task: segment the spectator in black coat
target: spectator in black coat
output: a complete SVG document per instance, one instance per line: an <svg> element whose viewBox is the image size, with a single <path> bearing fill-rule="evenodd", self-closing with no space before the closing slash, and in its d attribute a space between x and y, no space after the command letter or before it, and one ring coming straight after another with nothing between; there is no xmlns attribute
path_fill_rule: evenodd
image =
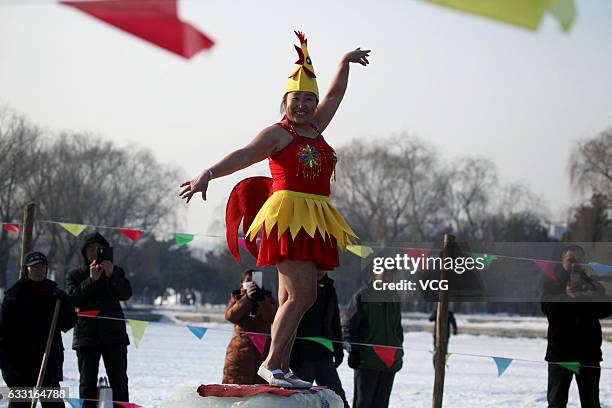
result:
<svg viewBox="0 0 612 408"><path fill-rule="evenodd" d="M82 249L82 253L85 262L81 267L68 273L66 280L66 289L79 311L99 310L100 319L80 316L74 331L73 348L76 350L80 375L80 383L79 392L80 398L95 399L97 394L97 381L99 362L102 356L115 401L129 401L127 369L127 347L129 343L125 322L121 320L103 319L106 317L124 319L124 314L119 301L128 300L132 295L132 289L123 269L107 260L97 263L98 248L109 247L108 241L98 232L86 235ZM92 401L86 401L83 407L96 406Z"/></svg>
<svg viewBox="0 0 612 408"><path fill-rule="evenodd" d="M548 369L548 388L547 395L549 408L565 408L568 400L568 392L574 373L555 362L577 362L581 364L580 374L576 376L582 408L600 408L599 390L602 333L599 319L612 315L612 304L609 297L604 292L603 286L586 275L582 266L585 258L583 249L575 244L564 249L562 253L562 267L555 272L554 278L545 278L542 288L542 310L548 320L548 342L545 360L549 362Z"/></svg>
<svg viewBox="0 0 612 408"><path fill-rule="evenodd" d="M332 280L324 271L319 271L316 301L303 317L297 329L297 337L320 337L332 340L334 349L333 353L321 344L312 341L296 339L290 356L290 366L297 376L306 381L311 382L315 380L319 386L327 386L342 398L346 408L349 406L336 369L343 362L342 333L337 295Z"/></svg>
<svg viewBox="0 0 612 408"><path fill-rule="evenodd" d="M47 257L39 252L31 252L25 258L26 274L5 292L0 314L0 365L4 380L9 387L32 387L36 385L52 321L57 298L61 301L60 308L43 382L43 387L59 387L63 377L64 350L60 331L68 331L75 325L76 315L70 298L52 281L46 278L48 267ZM12 408L31 406L29 402L12 403L8 406ZM42 407L64 407L63 403L44 402Z"/></svg>

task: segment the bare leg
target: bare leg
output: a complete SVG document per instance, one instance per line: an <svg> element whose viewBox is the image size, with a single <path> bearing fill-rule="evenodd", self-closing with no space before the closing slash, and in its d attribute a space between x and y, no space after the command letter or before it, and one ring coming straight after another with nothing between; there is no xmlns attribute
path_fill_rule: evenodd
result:
<svg viewBox="0 0 612 408"><path fill-rule="evenodd" d="M314 262L286 260L277 265L279 272L279 305L272 327L272 339L269 354L263 366L270 370L281 368L284 362L288 362L291 345L301 318L316 300L316 292L317 270Z"/></svg>

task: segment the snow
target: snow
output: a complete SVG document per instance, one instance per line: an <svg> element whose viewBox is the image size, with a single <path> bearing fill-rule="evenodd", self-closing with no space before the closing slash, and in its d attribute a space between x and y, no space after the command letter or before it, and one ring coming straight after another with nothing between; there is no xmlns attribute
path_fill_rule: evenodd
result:
<svg viewBox="0 0 612 408"><path fill-rule="evenodd" d="M445 384L444 405L450 407L494 407L531 408L535 406L546 406L547 366L542 362L546 347L546 339L508 338L459 334L450 338L449 352L495 356L533 360L538 362L514 361L502 376L498 378L495 363L491 358L453 355L449 358ZM164 400L196 398L193 393L200 384L219 383L221 379L226 347L231 335L231 326L226 324L203 324L208 330L202 340L197 339L186 327L160 323L150 323L138 348L131 345L128 352L128 371L131 401L146 407L161 407ZM405 333L405 348L404 367L396 374L390 407L430 407L434 379L431 354L432 342L431 334L422 332ZM71 397L78 397L78 372L75 352L71 350L71 331L63 335L65 349L64 386L70 387ZM600 383L602 407L612 408L612 370L602 370ZM339 374L348 398L352 402L353 386L353 372L344 362L339 368ZM603 342L604 366L612 367L612 342ZM569 407L580 407L575 380L571 386Z"/></svg>

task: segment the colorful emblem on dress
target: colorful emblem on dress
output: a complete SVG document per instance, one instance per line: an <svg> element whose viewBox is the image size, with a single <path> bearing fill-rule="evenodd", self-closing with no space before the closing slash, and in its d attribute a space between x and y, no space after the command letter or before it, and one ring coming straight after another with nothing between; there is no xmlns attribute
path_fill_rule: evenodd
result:
<svg viewBox="0 0 612 408"><path fill-rule="evenodd" d="M316 149L316 148L307 144L299 149L298 154L299 163L301 164L300 168L303 176L311 179L316 177L320 174L321 170L321 157L320 153Z"/></svg>

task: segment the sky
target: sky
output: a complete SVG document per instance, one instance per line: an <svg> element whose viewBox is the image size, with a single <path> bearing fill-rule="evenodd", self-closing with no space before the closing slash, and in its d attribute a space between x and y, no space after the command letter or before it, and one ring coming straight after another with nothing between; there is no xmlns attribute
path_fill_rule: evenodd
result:
<svg viewBox="0 0 612 408"><path fill-rule="evenodd" d="M8 105L50 131L87 131L126 146L135 144L149 148L160 161L183 169L184 179L176 180L177 195L179 184L251 140L263 128L279 120L279 107L283 87L296 59L294 30L305 31L322 94L326 91L342 54L357 47L371 50L370 66L351 65L348 94L324 136L334 148L356 139L375 140L404 133L419 137L436 148L444 161L464 156L486 157L495 163L502 181L522 181L545 202L553 218L561 219L570 205L582 199L569 185L567 162L575 142L592 136L612 125L612 2L605 0L576 0L578 14L570 33L562 32L556 21L546 15L537 33L416 0L278 2L179 0L180 16L216 41L215 48L186 61L75 10L47 0L22 1L0 0L0 105ZM198 196L186 209L182 231L201 234L224 234L218 221L223 219L225 202L233 185L247 176L268 174L266 161L211 183L205 204ZM176 206L186 206L177 196Z"/></svg>

